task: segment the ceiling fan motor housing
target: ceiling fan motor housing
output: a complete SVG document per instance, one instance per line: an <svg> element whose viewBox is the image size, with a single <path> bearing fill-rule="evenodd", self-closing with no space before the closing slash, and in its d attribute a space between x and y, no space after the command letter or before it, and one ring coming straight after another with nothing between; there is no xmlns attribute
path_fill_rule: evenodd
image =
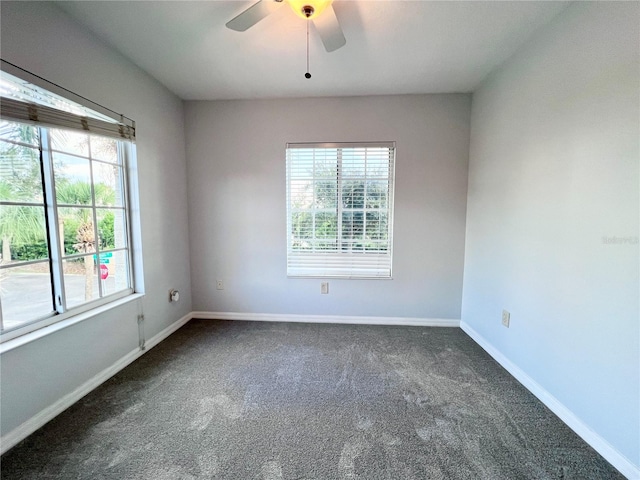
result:
<svg viewBox="0 0 640 480"><path fill-rule="evenodd" d="M332 6L333 0L259 0L250 7L226 23L227 28L240 32L244 32L261 20L277 10L283 3L287 3L298 16L306 20L314 22L315 29L321 38L327 52L331 52L346 45L346 40Z"/></svg>

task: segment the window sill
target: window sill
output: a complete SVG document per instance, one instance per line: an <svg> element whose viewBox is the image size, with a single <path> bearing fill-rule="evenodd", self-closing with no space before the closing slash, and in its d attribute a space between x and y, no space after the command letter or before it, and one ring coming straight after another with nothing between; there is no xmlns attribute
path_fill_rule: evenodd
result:
<svg viewBox="0 0 640 480"><path fill-rule="evenodd" d="M78 314L47 326L6 341L0 344L0 355L12 350L18 348L64 329L84 321L133 301L143 298L144 294L138 293L134 293L113 301L106 304Z"/></svg>

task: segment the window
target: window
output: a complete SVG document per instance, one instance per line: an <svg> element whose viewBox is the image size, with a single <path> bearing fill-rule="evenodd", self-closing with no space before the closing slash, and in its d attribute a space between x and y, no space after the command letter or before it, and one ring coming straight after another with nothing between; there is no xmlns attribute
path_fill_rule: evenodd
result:
<svg viewBox="0 0 640 480"><path fill-rule="evenodd" d="M133 293L131 238L128 199L127 169L133 150L133 128L3 72L0 85L2 116L0 123L0 239L2 255L0 259L0 331L4 340L32 331L67 317Z"/></svg>
<svg viewBox="0 0 640 480"><path fill-rule="evenodd" d="M287 276L298 277L391 278L392 251L393 200L395 147L394 143L368 143L364 144L287 144Z"/></svg>

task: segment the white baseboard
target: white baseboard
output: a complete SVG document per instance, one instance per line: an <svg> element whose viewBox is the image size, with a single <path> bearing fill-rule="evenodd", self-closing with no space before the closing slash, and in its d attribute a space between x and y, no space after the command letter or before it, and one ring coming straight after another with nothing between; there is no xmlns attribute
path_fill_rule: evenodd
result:
<svg viewBox="0 0 640 480"><path fill-rule="evenodd" d="M242 321L290 322L299 323L320 323L343 324L388 325L417 326L460 327L460 320L456 319L423 318L403 317L385 317L363 316L318 315L276 314L232 312L200 312L196 311L191 314L192 318L199 319L231 320Z"/></svg>
<svg viewBox="0 0 640 480"><path fill-rule="evenodd" d="M47 407L13 430L0 438L0 454L3 454L75 403L155 346L189 321L193 316L189 313L145 342L145 350L138 348L122 357L112 365L99 373L77 388L63 397L53 404Z"/></svg>
<svg viewBox="0 0 640 480"><path fill-rule="evenodd" d="M145 348L146 350L150 349L154 347L162 341L167 338L176 331L183 326L193 318L192 313L188 313L181 318L177 321L167 327L156 335L145 341ZM139 356L143 355L141 353Z"/></svg>
<svg viewBox="0 0 640 480"><path fill-rule="evenodd" d="M587 443L630 480L640 479L640 467L636 466L603 438L594 431L580 419L575 414L532 378L506 357L475 330L465 322L461 320L460 327L466 333L526 388L553 412L568 426Z"/></svg>

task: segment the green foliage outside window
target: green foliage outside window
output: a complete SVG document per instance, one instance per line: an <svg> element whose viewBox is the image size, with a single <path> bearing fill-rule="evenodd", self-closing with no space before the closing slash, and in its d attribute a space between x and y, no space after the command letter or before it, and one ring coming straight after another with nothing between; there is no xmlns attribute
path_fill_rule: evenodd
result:
<svg viewBox="0 0 640 480"><path fill-rule="evenodd" d="M343 181L340 198L342 208L341 229L342 251L380 251L381 245L388 238L387 187L386 182L358 180ZM313 194L315 208L292 213L293 246L299 250L315 250L335 249L338 230L337 197L337 182L333 179L308 183L306 194Z"/></svg>
<svg viewBox="0 0 640 480"><path fill-rule="evenodd" d="M4 206L0 207L0 241L3 262L36 260L49 257L47 243L43 202L42 175L37 145L39 141L36 128L32 126L6 122L1 122L0 133L6 139L33 145L33 147L18 145L6 142L0 142L0 200L29 203L35 205ZM58 172L56 179L56 196L59 203L78 205L91 205L92 201L91 183L68 178ZM89 209L68 208L60 210L60 221L63 228L65 254L71 255L79 252L73 246L76 242L78 233L82 225L92 222ZM98 223L99 248L104 249L115 248L114 215L112 211L106 211ZM94 183L93 188L96 205L112 205L116 195L114 188L103 183Z"/></svg>

